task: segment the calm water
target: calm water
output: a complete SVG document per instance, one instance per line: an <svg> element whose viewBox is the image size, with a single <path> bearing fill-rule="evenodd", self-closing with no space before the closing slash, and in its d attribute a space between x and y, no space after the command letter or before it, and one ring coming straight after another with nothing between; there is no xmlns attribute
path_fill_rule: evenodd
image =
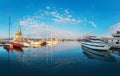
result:
<svg viewBox="0 0 120 76"><path fill-rule="evenodd" d="M22 51L18 49L11 51L9 51L5 49L2 47L0 47L0 74L6 76L6 75L9 76L34 76L38 75L45 76L53 76L51 75L58 76L68 76L66 75L73 76L79 75L86 76L106 76L110 75L114 76L119 74L120 68L120 50L110 50L109 52L107 51L99 51L91 50L87 48L81 47L80 42L60 42L56 45L49 46L43 47L39 46L39 48L24 48L23 47L24 51Z"/></svg>

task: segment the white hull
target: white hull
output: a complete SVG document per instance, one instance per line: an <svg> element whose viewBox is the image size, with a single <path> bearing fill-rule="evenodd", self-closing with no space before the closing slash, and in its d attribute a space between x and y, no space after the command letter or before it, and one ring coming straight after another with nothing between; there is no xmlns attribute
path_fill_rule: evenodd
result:
<svg viewBox="0 0 120 76"><path fill-rule="evenodd" d="M112 47L106 43L99 43L87 42L82 42L82 44L81 45L88 48L96 50L108 50Z"/></svg>
<svg viewBox="0 0 120 76"><path fill-rule="evenodd" d="M112 48L120 48L120 44L112 44Z"/></svg>
<svg viewBox="0 0 120 76"><path fill-rule="evenodd" d="M28 47L31 45L28 43L23 43L22 42L23 46Z"/></svg>
<svg viewBox="0 0 120 76"><path fill-rule="evenodd" d="M52 44L52 41L46 41L47 44Z"/></svg>
<svg viewBox="0 0 120 76"><path fill-rule="evenodd" d="M30 45L41 45L43 43L41 42L31 42Z"/></svg>

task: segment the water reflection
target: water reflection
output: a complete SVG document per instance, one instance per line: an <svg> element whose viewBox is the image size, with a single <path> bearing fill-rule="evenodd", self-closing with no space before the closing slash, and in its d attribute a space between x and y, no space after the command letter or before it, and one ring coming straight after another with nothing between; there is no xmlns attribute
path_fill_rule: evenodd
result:
<svg viewBox="0 0 120 76"><path fill-rule="evenodd" d="M2 47L9 53L10 52L14 52L14 50L17 54L21 54L19 53L23 52L25 51L21 48L18 48L10 49L5 46Z"/></svg>
<svg viewBox="0 0 120 76"><path fill-rule="evenodd" d="M64 73L68 72L69 73L76 72L80 73L79 72L86 74L86 70L90 75L92 71L93 74L96 70L100 69L100 71L103 70L103 66L106 67L106 66L110 67L115 65L115 68L117 65L117 68L119 64L115 64L117 63L116 59L117 58L112 55L113 53L119 56L119 55L118 51L115 52L114 50L108 51L101 51L91 50L87 48L81 48L81 46L79 42L60 42L56 45L48 45L40 47L33 47L27 48L29 47L24 47L21 49L8 49L0 47L0 62L1 62L0 64L6 66L2 68L4 68L7 66L9 66L9 71L13 73L15 73L16 70L22 74L27 73L30 76L34 76L32 75L39 74L40 76L40 72L43 72L47 74L49 73L53 73L60 72L61 74ZM90 70L87 69L91 68L90 69ZM14 75L17 76L17 75L18 74ZM32 72L33 74L30 73ZM1 68L0 70L2 70ZM24 75L20 75L22 76ZM8 64L5 64L6 63Z"/></svg>
<svg viewBox="0 0 120 76"><path fill-rule="evenodd" d="M93 50L82 46L83 54L89 59L96 59L106 61L116 61L114 57L112 56L111 55L108 51L103 51Z"/></svg>
<svg viewBox="0 0 120 76"><path fill-rule="evenodd" d="M81 47L81 50L80 47L80 43L78 42L61 42L56 45L49 45L43 46L39 45L38 47L38 45L31 47L23 47L19 49L18 48L12 49L8 49L4 47L5 50L9 53L14 53L14 55L22 55L20 54L24 55L24 60L26 60L26 62L31 61L31 64L35 59L35 62L41 62L36 60L36 59L43 60L45 60L42 62L47 63L53 63L53 62L57 64L60 63L66 64L64 63L67 62L65 63L71 62L80 61L81 58L79 58L79 52L82 56L82 53L86 58L91 59L93 59L105 61L116 61L115 56L114 58L113 54L118 55L120 56L120 51L110 50L112 51L99 51L90 49L85 47ZM22 57L17 56L18 60L22 60L20 58ZM67 60L67 56L69 56L69 54L71 59L69 59ZM63 55L65 57L63 58L62 58ZM66 56L66 59L63 59L65 58ZM76 55L73 55L74 54ZM75 58L76 57L78 58Z"/></svg>
<svg viewBox="0 0 120 76"><path fill-rule="evenodd" d="M109 51L112 56L115 57L116 60L119 61L120 61L120 50L118 49L113 49Z"/></svg>
<svg viewBox="0 0 120 76"><path fill-rule="evenodd" d="M72 59L68 59L67 55L68 56L72 54L72 53L74 54L73 52L75 47L75 50L77 46L78 48L80 47L80 43L78 42L60 42L56 45L50 45L42 46L38 45L40 46L37 45L32 47L23 47L20 49L8 49L4 47L4 49L8 52L10 53L8 54L12 54L11 57L15 55L18 60L13 59L16 61L20 61L21 63L21 59L23 61L24 59L24 64L28 64L27 65L35 63L44 63L48 64L49 63L53 63L54 61L54 64L67 64L69 61L69 63L71 62L75 62L75 61L80 59L78 58L74 60L74 57L73 56L69 57ZM22 57L18 55L21 55L22 53ZM66 55L66 58L63 57Z"/></svg>

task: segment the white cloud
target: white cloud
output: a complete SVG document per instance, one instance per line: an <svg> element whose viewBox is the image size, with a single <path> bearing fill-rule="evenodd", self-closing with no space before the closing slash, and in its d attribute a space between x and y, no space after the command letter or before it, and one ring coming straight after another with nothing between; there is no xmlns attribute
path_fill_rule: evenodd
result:
<svg viewBox="0 0 120 76"><path fill-rule="evenodd" d="M19 25L27 25L26 21L19 21Z"/></svg>
<svg viewBox="0 0 120 76"><path fill-rule="evenodd" d="M50 6L47 6L46 9L50 9Z"/></svg>
<svg viewBox="0 0 120 76"><path fill-rule="evenodd" d="M64 10L66 14L69 14L69 11L68 10Z"/></svg>
<svg viewBox="0 0 120 76"><path fill-rule="evenodd" d="M95 27L98 26L92 21L90 21L89 24Z"/></svg>
<svg viewBox="0 0 120 76"><path fill-rule="evenodd" d="M59 23L80 23L82 21L74 19L70 18L65 17L67 18L62 18L56 21Z"/></svg>
<svg viewBox="0 0 120 76"><path fill-rule="evenodd" d="M66 30L67 31L63 30L58 30L54 28L56 24L58 26L60 24L76 24L81 23L81 20L80 19L75 17L71 14L70 13L68 10L59 10L54 7L54 8L48 6L47 5L46 10L41 10L33 14L33 16L28 16L24 17L21 19L20 20L18 23L20 24L18 25L23 25L23 32L27 34L24 35L28 36L29 33L29 37L40 38L44 38L51 37L56 38L54 37L59 38L67 38L71 39L69 38L74 39L79 38L81 37L77 34L75 34L71 32ZM66 15L63 14L66 13Z"/></svg>
<svg viewBox="0 0 120 76"><path fill-rule="evenodd" d="M87 23L88 22L86 18L84 18L84 22Z"/></svg>
<svg viewBox="0 0 120 76"><path fill-rule="evenodd" d="M72 23L77 24L81 22L81 20L77 18L76 18L71 14L70 13L68 10L63 10L57 9L54 7L50 7L52 8L49 10L43 10L39 11L40 15L41 13L43 17L44 16L45 19L47 19L49 18L49 21L52 20L56 23L65 23L72 24L70 23L74 24ZM49 6L46 7L47 9L50 8ZM47 17L48 18L46 18L46 17ZM44 19L44 21L45 21L45 20Z"/></svg>
<svg viewBox="0 0 120 76"><path fill-rule="evenodd" d="M73 17L71 14L64 15L57 12L51 12L51 14L54 18L52 19L57 23L70 23L74 24L72 23L77 24L81 22L81 20L74 18ZM66 11L67 13L69 12L67 11Z"/></svg>
<svg viewBox="0 0 120 76"><path fill-rule="evenodd" d="M24 25L23 28L23 30L22 30L25 34L24 33L24 37L27 37L29 33L29 37L32 38L43 38L41 39L46 38L59 38L60 39L64 38L68 39L66 38L71 39L76 39L80 38L80 36L69 31L62 30L58 30L53 27L54 26L43 22L39 22L38 20L38 23L34 17L30 17L35 19L28 19L26 17L26 19L19 22L21 24L19 25ZM32 20L32 22L30 21Z"/></svg>
<svg viewBox="0 0 120 76"><path fill-rule="evenodd" d="M72 18L72 15L68 15L66 16Z"/></svg>

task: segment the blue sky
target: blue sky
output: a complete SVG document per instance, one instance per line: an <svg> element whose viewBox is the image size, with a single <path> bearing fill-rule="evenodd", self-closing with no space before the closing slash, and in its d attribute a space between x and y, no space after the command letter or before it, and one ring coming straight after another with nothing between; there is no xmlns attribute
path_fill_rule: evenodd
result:
<svg viewBox="0 0 120 76"><path fill-rule="evenodd" d="M119 23L120 21L120 1L118 0L0 0L0 30L1 34L0 34L2 37L7 36L8 30L8 16L10 13L11 17L11 31L14 35L18 28L18 25L21 25L24 33L34 35L34 37L38 35L39 32L39 36L37 37L43 37L45 33L47 36L49 33L50 37L52 32L52 35L59 37L58 35L64 35L62 34L68 35L70 35L66 37L72 36L78 37L78 35L90 34L98 36L105 36L110 35L110 31L109 31L112 26ZM62 36L64 37L65 37L67 36Z"/></svg>

